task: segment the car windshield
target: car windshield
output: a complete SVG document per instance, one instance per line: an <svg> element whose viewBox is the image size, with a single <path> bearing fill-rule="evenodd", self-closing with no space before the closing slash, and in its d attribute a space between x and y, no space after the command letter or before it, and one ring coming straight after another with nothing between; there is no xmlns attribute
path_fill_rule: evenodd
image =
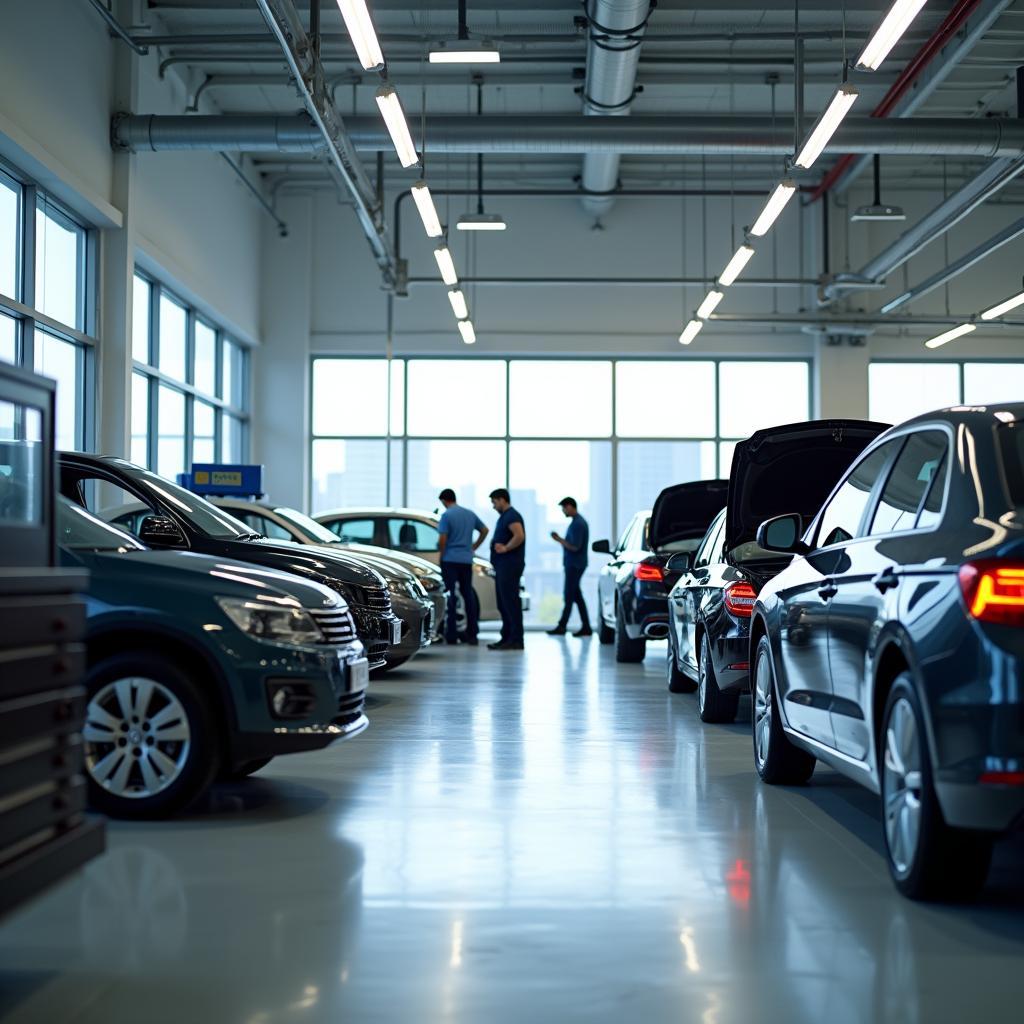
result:
<svg viewBox="0 0 1024 1024"><path fill-rule="evenodd" d="M310 541L319 544L333 544L340 543L340 537L307 515L295 509L287 507L275 507L274 512L294 526Z"/></svg>
<svg viewBox="0 0 1024 1024"><path fill-rule="evenodd" d="M66 549L99 551L114 550L124 551L133 550L145 550L143 546L129 534L97 519L84 509L65 498L59 496L57 508L57 536L58 544Z"/></svg>

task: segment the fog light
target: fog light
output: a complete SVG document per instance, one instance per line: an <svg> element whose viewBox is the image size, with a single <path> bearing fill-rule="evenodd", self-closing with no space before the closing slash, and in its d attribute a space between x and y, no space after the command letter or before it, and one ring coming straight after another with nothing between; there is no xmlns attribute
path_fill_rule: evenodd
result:
<svg viewBox="0 0 1024 1024"><path fill-rule="evenodd" d="M276 718L283 719L308 717L315 711L316 698L309 684L278 680L267 680L267 687L269 703L272 715Z"/></svg>
<svg viewBox="0 0 1024 1024"><path fill-rule="evenodd" d="M291 696L291 691L289 687L283 686L275 689L272 696L271 703L274 713L279 717L283 717L286 712Z"/></svg>

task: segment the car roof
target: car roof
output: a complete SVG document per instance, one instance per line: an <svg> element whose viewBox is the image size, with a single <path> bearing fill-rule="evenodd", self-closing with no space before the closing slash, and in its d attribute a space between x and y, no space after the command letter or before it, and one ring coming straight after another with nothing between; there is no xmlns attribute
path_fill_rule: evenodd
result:
<svg viewBox="0 0 1024 1024"><path fill-rule="evenodd" d="M348 507L331 509L318 512L312 517L316 519L331 517L340 518L352 518L360 516L382 516L399 515L415 518L436 519L440 517L436 512L420 509L401 507L379 506L375 507Z"/></svg>
<svg viewBox="0 0 1024 1024"><path fill-rule="evenodd" d="M982 426L990 424L1018 422L1024 419L1024 402L1004 402L981 405L964 405L947 407L921 414L895 424L893 429L901 430L908 427L943 421L951 425Z"/></svg>

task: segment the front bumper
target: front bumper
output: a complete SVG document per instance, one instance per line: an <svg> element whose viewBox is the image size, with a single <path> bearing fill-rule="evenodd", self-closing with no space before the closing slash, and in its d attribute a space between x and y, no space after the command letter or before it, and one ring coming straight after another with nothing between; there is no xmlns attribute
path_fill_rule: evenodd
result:
<svg viewBox="0 0 1024 1024"><path fill-rule="evenodd" d="M393 598L393 609L402 622L402 636L399 643L390 647L385 658L388 663L399 660L406 660L433 642L434 620L432 602L398 597L396 594Z"/></svg>
<svg viewBox="0 0 1024 1024"><path fill-rule="evenodd" d="M384 665L389 648L401 642L402 634L402 621L393 611L381 613L365 606L350 605L359 638L363 642L371 670Z"/></svg>

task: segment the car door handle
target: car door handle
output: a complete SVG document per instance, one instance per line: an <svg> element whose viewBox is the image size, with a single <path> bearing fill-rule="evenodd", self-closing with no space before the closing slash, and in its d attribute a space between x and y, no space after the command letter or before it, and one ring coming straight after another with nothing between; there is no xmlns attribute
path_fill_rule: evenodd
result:
<svg viewBox="0 0 1024 1024"><path fill-rule="evenodd" d="M888 590L896 587L899 583L899 579L892 567L888 567L873 578L872 582L879 592L884 593Z"/></svg>
<svg viewBox="0 0 1024 1024"><path fill-rule="evenodd" d="M835 596L838 592L838 588L834 583L828 583L818 590L818 594L821 599L825 601L829 600Z"/></svg>

